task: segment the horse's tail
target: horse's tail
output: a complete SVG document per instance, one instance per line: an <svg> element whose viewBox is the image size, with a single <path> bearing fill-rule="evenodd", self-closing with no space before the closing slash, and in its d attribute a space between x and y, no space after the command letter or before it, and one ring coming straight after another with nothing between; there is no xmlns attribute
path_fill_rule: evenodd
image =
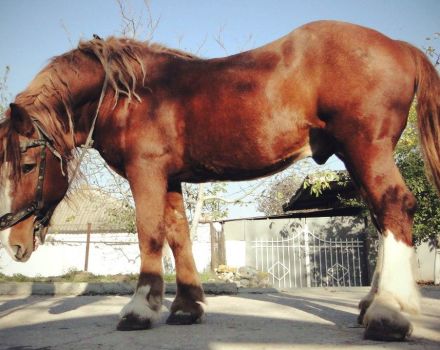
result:
<svg viewBox="0 0 440 350"><path fill-rule="evenodd" d="M436 69L423 52L414 47L411 47L415 60L417 70L415 80L416 84L417 106L418 125L419 129L421 143L425 161L425 165L432 178L432 181L440 194L440 78Z"/></svg>

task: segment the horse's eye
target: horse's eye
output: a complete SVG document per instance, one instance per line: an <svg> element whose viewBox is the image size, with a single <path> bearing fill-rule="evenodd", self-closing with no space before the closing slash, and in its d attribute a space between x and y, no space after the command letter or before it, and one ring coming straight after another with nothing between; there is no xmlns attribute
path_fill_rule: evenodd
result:
<svg viewBox="0 0 440 350"><path fill-rule="evenodd" d="M25 175L26 174L32 171L36 166L36 164L32 163L28 164L26 164L22 165L22 171Z"/></svg>

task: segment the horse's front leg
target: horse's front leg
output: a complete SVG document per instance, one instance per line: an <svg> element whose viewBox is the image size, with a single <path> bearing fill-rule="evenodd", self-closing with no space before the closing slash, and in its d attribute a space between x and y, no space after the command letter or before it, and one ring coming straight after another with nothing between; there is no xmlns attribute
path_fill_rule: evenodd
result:
<svg viewBox="0 0 440 350"><path fill-rule="evenodd" d="M129 175L129 180L136 206L136 220L139 242L141 262L140 273L136 290L131 300L122 310L120 314L120 320L117 327L118 330L138 330L151 328L152 322L158 318L162 304L164 289L162 266L162 249L165 237L164 226L164 214L166 198L166 181L162 171L156 167L150 166L148 167L136 167Z"/></svg>
<svg viewBox="0 0 440 350"><path fill-rule="evenodd" d="M196 267L194 262L188 224L185 213L183 200L180 186L176 191L169 191L167 195L167 201L165 215L165 224L166 238L172 250L176 264L176 269L177 295L171 306L171 313L167 321L168 324L176 324L174 325L199 323L203 315L204 311L202 306L204 301L204 295Z"/></svg>

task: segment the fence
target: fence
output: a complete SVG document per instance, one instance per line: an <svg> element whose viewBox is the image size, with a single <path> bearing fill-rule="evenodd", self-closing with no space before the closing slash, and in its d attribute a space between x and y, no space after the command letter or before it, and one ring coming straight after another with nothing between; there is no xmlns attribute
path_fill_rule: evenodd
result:
<svg viewBox="0 0 440 350"><path fill-rule="evenodd" d="M252 247L255 258L255 268L268 273L274 286L280 288L314 287L333 286L361 286L368 283L365 279L366 259L363 240L355 239L323 239L314 235L306 225L302 228L298 229L288 238L265 240L256 240L252 242Z"/></svg>

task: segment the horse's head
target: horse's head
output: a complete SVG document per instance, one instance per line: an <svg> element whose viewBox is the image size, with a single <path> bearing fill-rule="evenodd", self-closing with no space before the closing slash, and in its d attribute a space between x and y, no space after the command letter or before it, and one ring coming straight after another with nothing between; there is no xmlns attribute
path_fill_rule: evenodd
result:
<svg viewBox="0 0 440 350"><path fill-rule="evenodd" d="M27 261L40 242L43 243L50 219L55 208L65 195L68 187L68 180L66 174L66 163L54 147L51 138L46 133L41 125L29 115L25 109L12 103L7 113L8 118L0 125L0 237L3 245L14 260L23 262Z"/></svg>

